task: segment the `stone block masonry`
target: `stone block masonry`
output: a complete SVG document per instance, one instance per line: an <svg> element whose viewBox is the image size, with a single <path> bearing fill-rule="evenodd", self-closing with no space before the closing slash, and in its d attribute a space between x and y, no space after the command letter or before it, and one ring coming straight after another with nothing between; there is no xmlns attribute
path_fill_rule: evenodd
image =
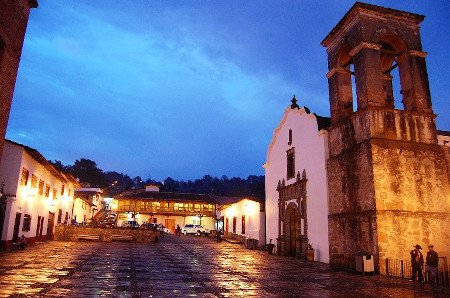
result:
<svg viewBox="0 0 450 298"><path fill-rule="evenodd" d="M372 150L373 154L375 194L377 209L377 222L379 259L391 258L409 260L409 252L414 244L420 244L423 248L432 243L441 256L450 257L450 201L447 179L446 159L442 147L435 145L401 143L392 148L392 144L380 140L373 142ZM384 265L382 261L380 269L384 273Z"/></svg>
<svg viewBox="0 0 450 298"><path fill-rule="evenodd" d="M111 242L113 235L132 236L134 242L143 243L155 242L156 237L160 234L158 231L143 229L115 228L110 229L102 228L91 228L85 227L67 226L61 225L55 227L54 236L54 240L61 241L78 241L78 235L100 235L100 241Z"/></svg>
<svg viewBox="0 0 450 298"><path fill-rule="evenodd" d="M2 154L5 135L14 91L18 68L26 29L31 8L35 8L38 4L36 0L0 0L0 159Z"/></svg>
<svg viewBox="0 0 450 298"><path fill-rule="evenodd" d="M443 146L438 145L434 114L432 108L425 58L427 54L422 48L419 31L424 16L368 4L357 2L321 43L327 48L329 69L328 75L332 125L329 129L329 158L327 164L329 195L329 234L331 263L354 267L354 255L359 251L367 251L374 256L375 270L385 274L385 258L409 260L409 253L413 246L418 244L424 247L432 243L441 256L450 257L450 207L449 166ZM395 109L391 71L398 67L403 109ZM352 87L356 87L356 99L352 93ZM355 86L352 86L351 76L354 76ZM357 109L352 108L356 100Z"/></svg>

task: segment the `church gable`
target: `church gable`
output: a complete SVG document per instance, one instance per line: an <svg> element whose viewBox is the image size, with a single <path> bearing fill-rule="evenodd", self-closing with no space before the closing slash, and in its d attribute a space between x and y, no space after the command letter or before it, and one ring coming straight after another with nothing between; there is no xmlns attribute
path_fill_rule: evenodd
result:
<svg viewBox="0 0 450 298"><path fill-rule="evenodd" d="M317 116L307 108L297 106L295 96L290 106L286 108L284 115L274 132L273 137L268 149L267 160L264 166L266 173L266 204L267 226L267 239L276 240L277 250L280 254L290 254L305 257L305 249L309 243L320 253L316 259L323 262L328 262L328 240L327 217L328 212L326 183L327 133L325 129L329 123L329 118ZM290 201L286 201L286 196L297 184L301 186L305 194ZM309 226L313 233L309 233L308 228L304 226L305 221L314 223ZM308 184L299 175L306 172L308 176ZM306 193L311 196L311 200L306 200ZM303 200L304 207L300 206L299 200ZM280 206L280 197L284 203ZM284 186L280 189L280 182Z"/></svg>

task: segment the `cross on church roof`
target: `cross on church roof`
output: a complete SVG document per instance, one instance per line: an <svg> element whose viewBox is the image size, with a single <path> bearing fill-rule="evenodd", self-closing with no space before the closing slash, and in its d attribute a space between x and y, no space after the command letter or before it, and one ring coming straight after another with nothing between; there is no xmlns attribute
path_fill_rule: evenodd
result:
<svg viewBox="0 0 450 298"><path fill-rule="evenodd" d="M294 95L291 101L292 102L291 107L291 109L295 109L295 108L299 109L300 108L298 104L297 105L298 100L296 99L295 95Z"/></svg>

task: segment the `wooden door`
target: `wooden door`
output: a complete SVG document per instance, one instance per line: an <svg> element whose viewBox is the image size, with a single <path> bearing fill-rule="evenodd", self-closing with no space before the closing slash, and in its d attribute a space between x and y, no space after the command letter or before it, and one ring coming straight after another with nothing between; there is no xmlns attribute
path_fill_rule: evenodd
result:
<svg viewBox="0 0 450 298"><path fill-rule="evenodd" d="M55 216L55 213L49 212L48 224L47 229L47 240L52 240L53 238L53 232Z"/></svg>
<svg viewBox="0 0 450 298"><path fill-rule="evenodd" d="M43 229L44 223L44 218L43 215L40 219L40 225L39 236L39 240L42 240Z"/></svg>
<svg viewBox="0 0 450 298"><path fill-rule="evenodd" d="M12 242L15 243L17 240L19 236L19 232L21 217L21 213L16 213L15 222L14 226Z"/></svg>
<svg viewBox="0 0 450 298"><path fill-rule="evenodd" d="M175 219L165 219L165 227L166 227L173 233L175 230Z"/></svg>
<svg viewBox="0 0 450 298"><path fill-rule="evenodd" d="M298 229L299 226L298 221L299 220L297 212L297 208L292 207L288 207L286 210L285 221L286 219L285 226L285 234L286 238L285 249L286 254L290 255L291 256L296 256L297 251L297 243L298 237L297 233Z"/></svg>
<svg viewBox="0 0 450 298"><path fill-rule="evenodd" d="M41 222L41 216L38 216L38 218L36 230L36 236L35 234L36 242L39 238L39 234Z"/></svg>

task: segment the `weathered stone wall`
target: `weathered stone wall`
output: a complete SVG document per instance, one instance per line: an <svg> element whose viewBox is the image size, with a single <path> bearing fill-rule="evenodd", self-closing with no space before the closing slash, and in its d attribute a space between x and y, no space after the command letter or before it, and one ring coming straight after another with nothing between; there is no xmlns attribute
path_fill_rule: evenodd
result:
<svg viewBox="0 0 450 298"><path fill-rule="evenodd" d="M421 144L405 142L395 142L383 140L374 140L372 145L377 212L378 242L380 260L387 258L394 258L408 260L410 251L414 245L418 244L425 248L429 244L433 244L440 255L450 257L450 196L448 182L447 161L441 146L433 144ZM385 263L381 262L380 271L384 272Z"/></svg>
<svg viewBox="0 0 450 298"><path fill-rule="evenodd" d="M37 1L19 0L12 1L10 0L0 0L0 112L0 159L3 149L4 139L11 105L20 58L31 5L33 7L37 7Z"/></svg>
<svg viewBox="0 0 450 298"><path fill-rule="evenodd" d="M442 255L449 256L450 240L450 201L448 163L444 147L436 144L436 135L434 127L433 115L373 108L361 111L352 115L350 122L330 129L330 157L328 161L330 256L332 263L353 267L354 255L357 251L364 250L374 254L375 266L384 274L385 257L408 260L408 254L413 245L419 244L425 247L431 242Z"/></svg>
<svg viewBox="0 0 450 298"><path fill-rule="evenodd" d="M361 121L357 117L353 117L353 122L333 128L329 131L330 139L330 157L328 161L329 214L329 227L330 255L331 263L354 268L354 254L359 251L367 251L375 256L375 262L378 262L377 253L376 216L375 194L373 182L371 144L366 139L357 129L369 122Z"/></svg>
<svg viewBox="0 0 450 298"><path fill-rule="evenodd" d="M154 242L159 233L160 232L146 229L113 228L111 229L101 228L91 228L85 227L67 226L61 225L55 227L54 236L54 240L65 241L78 241L78 235L100 235L101 241L110 242L112 241L112 235L117 235L132 236L134 242L145 243Z"/></svg>

